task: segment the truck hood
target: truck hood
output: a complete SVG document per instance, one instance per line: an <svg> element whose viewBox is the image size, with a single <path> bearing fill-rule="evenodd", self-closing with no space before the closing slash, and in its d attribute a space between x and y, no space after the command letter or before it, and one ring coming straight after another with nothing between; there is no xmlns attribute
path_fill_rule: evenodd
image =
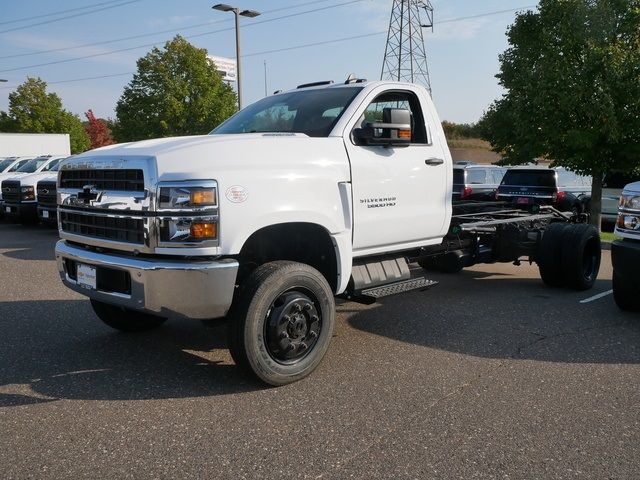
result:
<svg viewBox="0 0 640 480"><path fill-rule="evenodd" d="M313 138L303 134L283 134L255 133L253 134L209 135L165 138L113 145L90 151L66 161L64 166L84 163L92 159L101 160L109 159L127 161L127 158L154 158L157 167L158 181L170 181L217 178L220 173L232 171L292 169L292 164L304 169L301 163L327 167L346 162L343 140L339 137Z"/></svg>
<svg viewBox="0 0 640 480"><path fill-rule="evenodd" d="M52 177L53 179L57 179L57 172L36 172L38 173L27 174L23 174L15 178L15 180L20 180L21 186L31 186L35 187L40 180L48 179L48 177Z"/></svg>
<svg viewBox="0 0 640 480"><path fill-rule="evenodd" d="M625 192L640 193L640 182L636 182L628 185L622 190Z"/></svg>

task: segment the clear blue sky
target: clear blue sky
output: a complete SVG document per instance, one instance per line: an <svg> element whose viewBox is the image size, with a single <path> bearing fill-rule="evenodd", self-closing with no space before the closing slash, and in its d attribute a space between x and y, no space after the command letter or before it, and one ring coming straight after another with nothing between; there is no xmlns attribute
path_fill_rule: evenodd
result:
<svg viewBox="0 0 640 480"><path fill-rule="evenodd" d="M66 108L79 115L91 108L100 117L113 117L115 104L135 68L135 61L152 47L130 48L155 43L160 45L179 33L199 47L206 48L212 55L235 57L233 15L212 10L215 0L121 0L117 2L105 0L67 0L60 2L45 0L0 1L0 66L0 78L8 79L8 83L0 83L0 109L7 110L9 91L30 76L38 76L50 83L49 89L60 95ZM267 65L269 91L292 88L302 83L328 79L343 80L351 73L370 79L379 79L392 0L350 0L317 0L279 0L275 1L229 0L234 6L266 12L259 18L242 20L243 66L245 104L264 96L264 61ZM498 56L506 47L505 31L516 15L514 11L452 22L448 20L534 5L534 0L434 0L436 24L434 33L425 32L434 99L442 118L458 122L475 122L488 105L501 93L495 77L498 67ZM271 53L264 53L273 50L378 32L384 33L354 40ZM127 74L108 78L65 83L54 83L67 80L116 74ZM138 35L142 37L99 45L74 48L85 44L108 41ZM68 60L95 54L92 58L38 66L33 65ZM8 58L6 57L52 49L60 51ZM92 14L78 15L91 10L79 8L101 3ZM54 17L44 15L61 10L72 10ZM73 17L35 26L63 16ZM129 50L105 55L101 54L123 49ZM336 5L324 10L293 15Z"/></svg>

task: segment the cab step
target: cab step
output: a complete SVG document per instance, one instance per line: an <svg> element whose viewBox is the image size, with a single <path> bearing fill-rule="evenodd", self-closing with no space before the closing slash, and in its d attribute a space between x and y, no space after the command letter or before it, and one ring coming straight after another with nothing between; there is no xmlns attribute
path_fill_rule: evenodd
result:
<svg viewBox="0 0 640 480"><path fill-rule="evenodd" d="M399 294L417 290L424 291L438 284L438 282L429 279L425 277L420 277L389 284L366 289L356 292L352 295L347 296L347 299L368 305L375 303L378 299Z"/></svg>

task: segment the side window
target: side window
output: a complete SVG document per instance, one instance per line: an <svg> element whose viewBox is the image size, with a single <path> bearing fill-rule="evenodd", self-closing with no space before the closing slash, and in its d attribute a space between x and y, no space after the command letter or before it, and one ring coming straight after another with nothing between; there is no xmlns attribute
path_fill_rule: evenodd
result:
<svg viewBox="0 0 640 480"><path fill-rule="evenodd" d="M478 169L469 169L467 172L467 184L483 184L487 183L487 179L486 170L480 168Z"/></svg>
<svg viewBox="0 0 640 480"><path fill-rule="evenodd" d="M492 169L493 179L493 183L497 185L501 184L502 180L503 179L506 172L506 170L502 169Z"/></svg>
<svg viewBox="0 0 640 480"><path fill-rule="evenodd" d="M413 92L407 91L394 91L392 92L386 92L380 95L369 105L358 123L358 127L363 127L368 123L378 123L382 122L384 108L393 108L406 109L411 112L412 120L412 144L428 144L428 139L422 110L418 98Z"/></svg>

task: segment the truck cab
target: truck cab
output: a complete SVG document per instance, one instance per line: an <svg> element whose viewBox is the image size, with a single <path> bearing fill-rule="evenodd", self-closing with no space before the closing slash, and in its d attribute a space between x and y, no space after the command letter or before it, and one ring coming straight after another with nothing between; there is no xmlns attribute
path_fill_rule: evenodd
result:
<svg viewBox="0 0 640 480"><path fill-rule="evenodd" d="M545 283L582 289L591 288L599 269L600 242L598 234L575 218L552 209L527 213L498 203L493 214L473 212L454 215L452 201L452 160L438 115L426 89L418 85L386 81L368 82L350 77L345 83L319 82L270 96L246 107L207 135L157 139L105 147L73 157L61 165L57 187L60 242L56 244L56 257L62 281L70 288L90 298L95 313L105 324L122 331L142 331L160 326L167 318L207 319L227 316L229 348L234 361L268 384L281 385L304 378L315 369L327 351L335 323L335 297L370 303L383 296L434 287L426 271L432 264L452 270L483 261L519 262L521 256L539 262ZM562 248L568 249L566 266L555 260ZM543 234L550 223L555 223L552 236Z"/></svg>
<svg viewBox="0 0 640 480"><path fill-rule="evenodd" d="M640 182L636 182L626 186L623 190L620 198L618 215L615 233L622 239L614 241L612 245L613 281L614 298L617 304L621 309L631 311L640 311L640 202Z"/></svg>

